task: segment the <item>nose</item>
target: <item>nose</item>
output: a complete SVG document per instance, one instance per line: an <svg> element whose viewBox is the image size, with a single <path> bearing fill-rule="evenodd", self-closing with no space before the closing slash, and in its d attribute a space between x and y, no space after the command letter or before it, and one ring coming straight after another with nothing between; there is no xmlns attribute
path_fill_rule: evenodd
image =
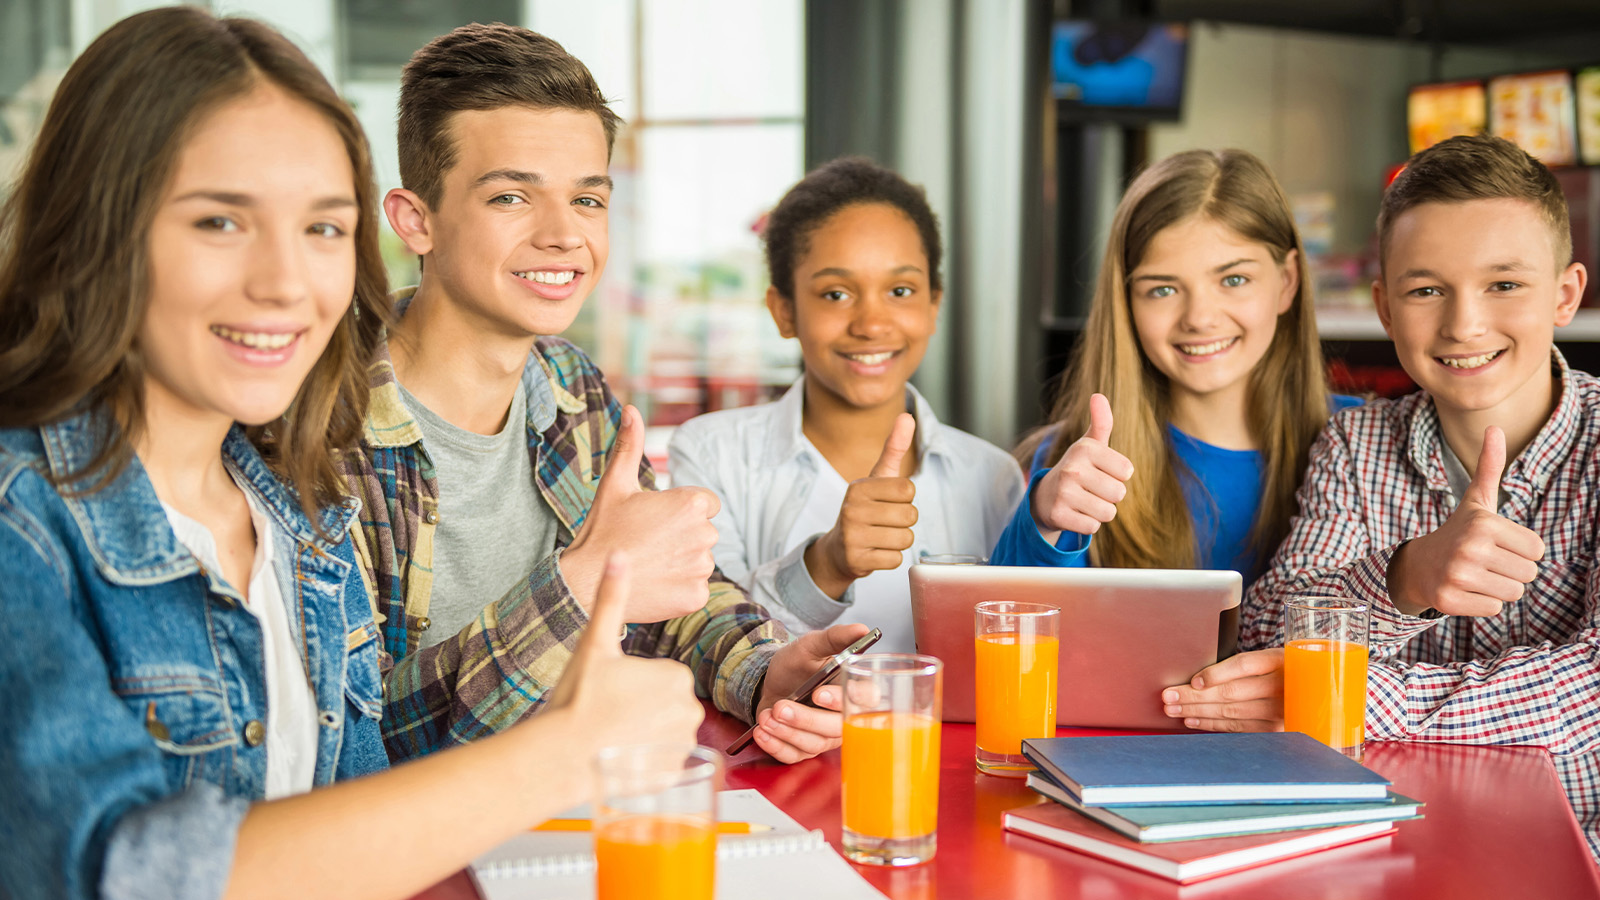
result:
<svg viewBox="0 0 1600 900"><path fill-rule="evenodd" d="M1194 332L1205 332L1216 324L1221 314L1221 301L1212 290L1202 287L1198 289L1185 292L1179 323L1184 330Z"/></svg>
<svg viewBox="0 0 1600 900"><path fill-rule="evenodd" d="M875 339L885 336L892 330L893 326L887 305L878 298L869 295L859 299L853 306L849 326L850 334L854 337L864 339Z"/></svg>
<svg viewBox="0 0 1600 900"><path fill-rule="evenodd" d="M263 230L254 245L247 274L246 293L251 300L268 305L288 307L303 301L309 296L309 281L304 243L297 230L268 228Z"/></svg>
<svg viewBox="0 0 1600 900"><path fill-rule="evenodd" d="M583 233L579 223L579 214L571 204L554 203L546 214L533 217L534 229L530 237L531 244L536 247L564 252L577 249L584 244Z"/></svg>
<svg viewBox="0 0 1600 900"><path fill-rule="evenodd" d="M1446 302L1446 307L1440 334L1448 340L1465 343L1482 336L1487 330L1486 312L1483 301L1479 298L1461 293L1454 293Z"/></svg>

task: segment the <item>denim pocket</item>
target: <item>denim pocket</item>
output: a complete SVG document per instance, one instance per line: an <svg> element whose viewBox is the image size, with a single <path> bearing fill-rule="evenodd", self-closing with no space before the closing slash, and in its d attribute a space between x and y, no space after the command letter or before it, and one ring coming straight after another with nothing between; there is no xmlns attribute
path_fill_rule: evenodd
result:
<svg viewBox="0 0 1600 900"><path fill-rule="evenodd" d="M351 633L347 638L348 651L345 674L345 692L347 701L362 716L375 720L381 720L383 709L383 690L379 667L379 655L380 647L377 628L369 621Z"/></svg>
<svg viewBox="0 0 1600 900"><path fill-rule="evenodd" d="M115 679L112 688L133 712L164 756L167 770L179 787L200 778L221 783L222 773L207 775L207 767L221 764L219 752L238 745L239 737L232 725L224 692L215 680L196 673L165 673Z"/></svg>

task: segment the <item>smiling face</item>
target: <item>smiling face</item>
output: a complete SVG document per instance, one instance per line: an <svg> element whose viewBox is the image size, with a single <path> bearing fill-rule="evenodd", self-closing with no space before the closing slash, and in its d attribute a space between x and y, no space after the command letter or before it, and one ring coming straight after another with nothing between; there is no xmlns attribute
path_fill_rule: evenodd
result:
<svg viewBox="0 0 1600 900"><path fill-rule="evenodd" d="M603 271L607 256L607 219L611 196L606 137L599 116L591 112L511 106L491 110L458 112L451 117L449 130L458 161L445 173L438 208L427 210L425 232L401 233L411 250L425 257L424 280L479 328L516 338L558 334L569 327Z"/></svg>
<svg viewBox="0 0 1600 900"><path fill-rule="evenodd" d="M355 232L358 218L351 161L339 134L323 114L266 83L201 119L178 155L174 173L156 211L149 234L148 304L137 340L145 363L147 406L203 418L220 417L248 424L266 423L284 414L352 300L356 274Z"/></svg>
<svg viewBox="0 0 1600 900"><path fill-rule="evenodd" d="M795 261L793 299L782 297L775 288L768 291L768 305L783 336L799 338L809 384L854 408L865 409L904 404L905 384L918 367L935 328L940 294L931 289L926 252L914 222L896 207L879 203L845 206L811 231L807 252Z"/></svg>
<svg viewBox="0 0 1600 900"><path fill-rule="evenodd" d="M1290 251L1282 263L1275 261L1268 246L1248 240L1212 218L1193 216L1159 231L1150 242L1139 263L1129 274L1128 289L1132 320L1145 356L1168 379L1174 405L1214 401L1225 396L1243 401L1249 375L1271 346L1280 316L1291 308L1300 282L1295 251Z"/></svg>
<svg viewBox="0 0 1600 900"><path fill-rule="evenodd" d="M1579 264L1559 265L1550 228L1533 202L1516 199L1486 199L1455 203L1422 203L1401 214L1391 225L1382 279L1374 285L1374 301L1406 372L1431 395L1440 413L1489 413L1493 421L1519 422L1525 410L1546 417L1552 405L1551 352L1555 327L1570 322L1582 294L1584 272Z"/></svg>

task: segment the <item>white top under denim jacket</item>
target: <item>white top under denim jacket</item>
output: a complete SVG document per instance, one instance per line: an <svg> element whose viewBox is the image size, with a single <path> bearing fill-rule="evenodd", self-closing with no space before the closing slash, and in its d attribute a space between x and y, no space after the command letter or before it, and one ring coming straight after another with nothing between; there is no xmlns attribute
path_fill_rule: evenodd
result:
<svg viewBox="0 0 1600 900"><path fill-rule="evenodd" d="M0 731L0 896L15 898L216 898L226 887L241 819L267 788L267 692L261 624L214 569L202 567L174 534L142 465L135 458L108 487L75 496L49 480L80 471L96 450L99 425L84 415L42 428L0 429L0 620L6 627L6 648L0 652L0 695L5 713ZM317 706L316 786L386 768L379 727L382 705L377 632L346 529L357 513L352 505L330 507L319 514L327 540L316 533L290 490L275 477L237 427L221 447L229 471L270 521L274 571Z"/></svg>
<svg viewBox="0 0 1600 900"><path fill-rule="evenodd" d="M837 601L817 588L802 560L805 549L827 529L804 535L791 534L822 477L838 477L802 433L804 376L777 401L766 405L713 412L680 425L671 442L669 472L674 484L710 488L721 499L721 510L713 520L720 534L714 557L722 572L742 585L778 619L797 634L837 622L858 601L855 584ZM918 470L912 477L919 516L907 560L913 563L924 554L955 553L987 556L1010 517L1024 489L1021 468L1007 453L977 437L939 423L925 399L908 384L908 407L917 419ZM909 644L909 609L904 609L902 621L875 621L856 610L846 619L905 631L893 643ZM874 574L906 579L903 570Z"/></svg>

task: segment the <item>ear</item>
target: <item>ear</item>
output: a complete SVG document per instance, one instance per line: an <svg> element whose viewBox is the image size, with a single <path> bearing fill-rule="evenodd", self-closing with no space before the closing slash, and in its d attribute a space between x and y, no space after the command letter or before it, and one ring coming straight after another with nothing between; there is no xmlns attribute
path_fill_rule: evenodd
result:
<svg viewBox="0 0 1600 900"><path fill-rule="evenodd" d="M1571 322L1582 298L1587 281L1587 271L1583 264L1574 262L1561 273L1558 280L1558 301L1555 312L1554 325L1565 326Z"/></svg>
<svg viewBox="0 0 1600 900"><path fill-rule="evenodd" d="M1280 316L1288 312L1300 287L1300 269L1298 255L1300 251L1291 249L1286 255L1281 267L1283 275L1283 284L1278 311Z"/></svg>
<svg viewBox="0 0 1600 900"><path fill-rule="evenodd" d="M1380 277L1372 282L1373 304L1386 335L1392 340L1394 335L1391 326L1391 311L1386 290L1381 272Z"/></svg>
<svg viewBox="0 0 1600 900"><path fill-rule="evenodd" d="M777 327L780 334L783 338L794 338L798 336L795 327L795 304L793 300L783 297L775 286L769 286L766 295L766 305Z"/></svg>
<svg viewBox="0 0 1600 900"><path fill-rule="evenodd" d="M389 191L384 197L383 206L387 218L393 230L411 252L419 256L425 256L431 251L433 244L430 228L430 212L425 202L416 194L403 188L397 188Z"/></svg>

